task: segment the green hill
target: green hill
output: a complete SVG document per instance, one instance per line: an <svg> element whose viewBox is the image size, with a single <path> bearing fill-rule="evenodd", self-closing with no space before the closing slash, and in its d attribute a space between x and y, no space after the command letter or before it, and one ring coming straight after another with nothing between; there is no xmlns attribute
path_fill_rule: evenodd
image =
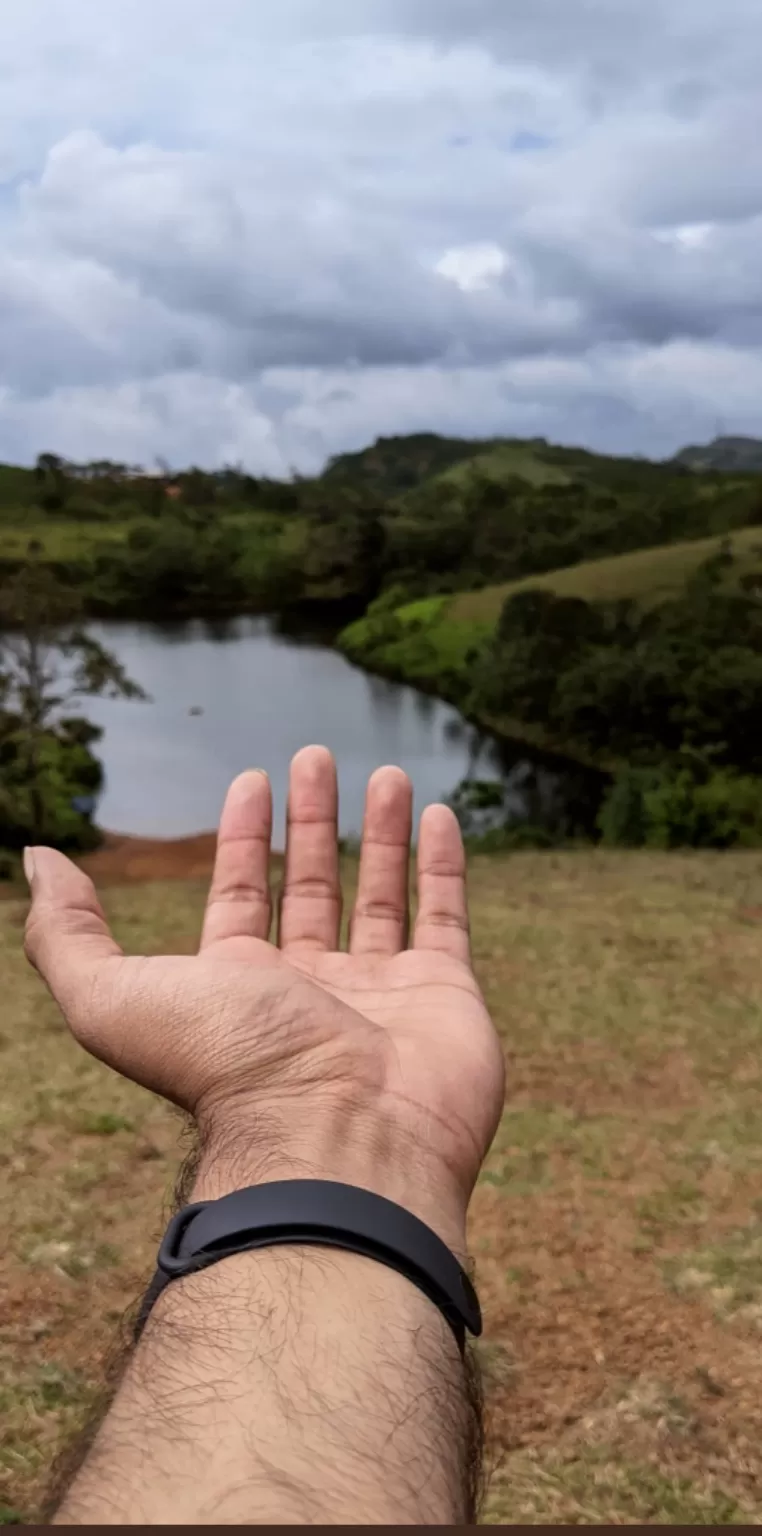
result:
<svg viewBox="0 0 762 1536"><path fill-rule="evenodd" d="M710 471L741 474L762 473L762 439L739 436L722 436L705 446L690 446L678 453L672 462L694 471Z"/></svg>
<svg viewBox="0 0 762 1536"><path fill-rule="evenodd" d="M606 455L582 448L555 445L542 438L474 440L444 437L433 432L378 439L365 449L332 458L321 478L325 482L351 484L390 501L405 499L410 493L440 485L463 487L477 474L498 483L517 478L537 487L574 482L597 483L613 488L646 481L654 485L665 482L665 473L672 478L686 471L677 459L669 465L637 457Z"/></svg>
<svg viewBox="0 0 762 1536"><path fill-rule="evenodd" d="M422 433L380 439L361 451L337 456L330 461L322 477L327 483L346 482L371 492L384 499L392 499L401 496L458 465L498 446L498 440L482 440L450 439L434 433Z"/></svg>
<svg viewBox="0 0 762 1536"><path fill-rule="evenodd" d="M702 540L639 550L622 556L587 562L547 574L456 595L448 605L449 621L456 624L495 624L506 600L520 590L538 587L552 591L561 596L580 597L589 602L610 602L630 598L649 608L679 594L701 565L722 547L723 539L711 538ZM759 573L762 585L762 527L738 530L729 541L735 558L734 579Z"/></svg>
<svg viewBox="0 0 762 1536"><path fill-rule="evenodd" d="M521 590L540 588L593 603L611 602L629 598L649 607L679 595L702 564L723 547L723 538L715 538L639 550L621 556L586 562L542 575L448 596L434 597L407 604L390 613L381 605L343 632L339 642L350 659L422 687L441 689L442 680L454 682L465 673L469 655L491 638L505 601ZM735 532L728 541L735 560L731 578L735 582L758 575L762 588L762 527L752 527Z"/></svg>
<svg viewBox="0 0 762 1536"><path fill-rule="evenodd" d="M509 482L513 479L524 480L529 486L567 485L571 478L569 470L551 461L545 444L517 441L501 443L486 451L461 461L437 477L437 483L462 488L476 475L484 477L497 484Z"/></svg>

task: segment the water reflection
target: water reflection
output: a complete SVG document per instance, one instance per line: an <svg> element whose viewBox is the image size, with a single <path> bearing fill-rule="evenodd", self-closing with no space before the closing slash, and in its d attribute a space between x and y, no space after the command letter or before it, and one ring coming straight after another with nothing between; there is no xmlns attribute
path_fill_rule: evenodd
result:
<svg viewBox="0 0 762 1536"><path fill-rule="evenodd" d="M416 693L414 697L414 706L418 715L422 722L427 723L435 717L437 702L431 695L424 693Z"/></svg>

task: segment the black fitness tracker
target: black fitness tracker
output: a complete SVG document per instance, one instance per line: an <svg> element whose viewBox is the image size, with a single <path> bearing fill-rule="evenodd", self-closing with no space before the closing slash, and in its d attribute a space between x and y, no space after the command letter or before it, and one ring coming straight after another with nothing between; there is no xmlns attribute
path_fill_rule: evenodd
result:
<svg viewBox="0 0 762 1536"><path fill-rule="evenodd" d="M409 1279L441 1309L464 1352L466 1330L477 1337L483 1332L480 1305L471 1280L447 1245L417 1217L398 1205L367 1190L332 1181L276 1181L247 1188L214 1201L191 1205L179 1212L170 1223L159 1251L157 1271L142 1305L135 1334L140 1337L155 1302L169 1283L236 1254L270 1246L292 1244L334 1247L380 1261Z"/></svg>

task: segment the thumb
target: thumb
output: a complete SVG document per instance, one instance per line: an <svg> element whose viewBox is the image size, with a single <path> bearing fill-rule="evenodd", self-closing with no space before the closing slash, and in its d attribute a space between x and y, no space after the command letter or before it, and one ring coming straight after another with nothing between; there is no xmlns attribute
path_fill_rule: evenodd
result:
<svg viewBox="0 0 762 1536"><path fill-rule="evenodd" d="M91 880L66 857L48 848L25 849L24 866L30 886L32 901L25 932L25 950L27 957L46 983L71 1025L75 1027L92 1003L96 976L103 963L123 954L111 933Z"/></svg>

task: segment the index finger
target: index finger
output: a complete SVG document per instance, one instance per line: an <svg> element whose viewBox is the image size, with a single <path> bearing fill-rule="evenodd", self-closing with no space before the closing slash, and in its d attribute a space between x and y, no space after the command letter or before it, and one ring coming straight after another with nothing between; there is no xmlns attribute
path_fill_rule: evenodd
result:
<svg viewBox="0 0 762 1536"><path fill-rule="evenodd" d="M269 868L272 821L272 798L269 780L261 770L250 770L238 777L229 790L221 818L213 878L206 911L201 947L205 949L232 939L268 939L271 919Z"/></svg>

